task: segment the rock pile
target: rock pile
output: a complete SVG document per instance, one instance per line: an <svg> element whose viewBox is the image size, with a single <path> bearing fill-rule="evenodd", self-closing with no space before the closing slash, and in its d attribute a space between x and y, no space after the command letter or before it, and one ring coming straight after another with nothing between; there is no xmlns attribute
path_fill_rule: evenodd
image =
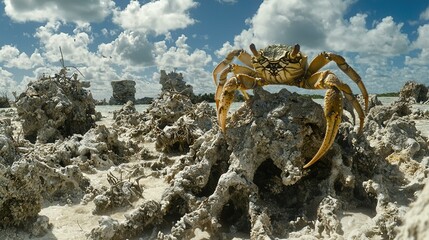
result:
<svg viewBox="0 0 429 240"><path fill-rule="evenodd" d="M157 150L164 152L187 152L196 139L201 136L215 125L216 120L215 118L216 114L214 108L210 106L206 101L198 104L193 104L189 96L175 91L164 90L158 98L154 99L148 109L143 113L136 112L134 105L131 101L126 104L118 111L114 112L114 127L121 133L136 141L155 141Z"/></svg>
<svg viewBox="0 0 429 240"><path fill-rule="evenodd" d="M160 73L161 74L160 79L160 83L162 86L161 92L170 91L175 92L189 97L192 98L193 94L193 87L185 82L183 79L183 75L181 73L171 72L167 74L165 70L161 70Z"/></svg>
<svg viewBox="0 0 429 240"><path fill-rule="evenodd" d="M75 77L67 77L64 73L53 77L45 77L33 82L30 82L25 92L18 97L16 104L18 114L22 121L22 128L25 138L33 142L47 143L70 136L76 133L83 134L94 126L96 118L95 104L93 99L91 93L84 89L82 83Z"/></svg>
<svg viewBox="0 0 429 240"><path fill-rule="evenodd" d="M109 103L111 105L120 105L124 104L129 101L135 102L135 98L136 88L135 89L136 82L132 80L119 80L117 81L112 81L111 84L113 91L112 97L110 98Z"/></svg>
<svg viewBox="0 0 429 240"><path fill-rule="evenodd" d="M34 146L27 141L20 142L12 138L10 122L1 120L0 125L0 197L0 228L15 227L25 228L35 236L43 236L49 229L52 226L46 216L39 216L43 200L57 200L61 198L67 199L71 196L77 197L83 195L83 191L89 186L89 182L82 174L79 168L75 165L61 166L49 164L43 161L48 159L43 156L41 149L34 149ZM33 151L24 155L21 153L22 149L29 149Z"/></svg>
<svg viewBox="0 0 429 240"><path fill-rule="evenodd" d="M405 84L400 91L400 100L403 101L414 103L424 103L428 101L429 97L428 88L423 84L421 84L411 81Z"/></svg>
<svg viewBox="0 0 429 240"><path fill-rule="evenodd" d="M113 127L101 125L93 127L83 133L75 133L47 143L37 137L35 143L15 137L13 126L8 118L0 121L0 228L23 228L35 236L43 236L53 227L48 217L39 215L44 201L56 201L69 204L91 204L93 214L106 216L100 217L99 226L89 231L87 237L93 239L131 239L135 238L164 239L231 239L238 236L253 239L293 238L310 239L365 239L369 238L384 239L411 237L424 233L426 222L427 188L423 189L427 179L427 165L429 161L428 139L420 134L410 119L413 111L408 103L399 101L387 106L382 106L376 97L372 96L362 135L357 133L357 124L351 122L352 118L344 117L334 144L325 156L308 170L302 168L313 156L321 144L326 126L322 107L308 98L284 89L277 93L271 93L256 87L253 97L229 117L226 133L221 133L217 125L215 109L207 103L193 104L189 96L173 89L164 90L143 114L137 111L132 101L128 101L120 110L115 112ZM60 83L34 83L23 96L27 105L34 106L29 101L47 100L50 107L56 101L58 106L66 105L67 90L60 88ZM165 191L155 200L145 195L148 190L140 181L149 181L165 179ZM87 177L93 174L107 177L107 185L97 186ZM38 109L39 115L52 126L58 120ZM161 152L154 156L143 147L148 141ZM113 213L125 209L129 210L122 221L117 220ZM418 198L415 204L406 215L411 202ZM419 221L410 220L410 216L419 216ZM53 96L50 103L43 95Z"/></svg>
<svg viewBox="0 0 429 240"><path fill-rule="evenodd" d="M144 229L149 232L161 222L174 220L170 231L158 231L157 239L190 239L198 232L215 239L231 238L239 233L246 234L252 239L293 238L380 238L393 239L405 216L405 210L415 197L415 193L424 187L426 175L425 164L429 159L427 141L407 119L407 105L375 106L370 110L362 135L357 134L355 124L342 122L336 142L328 153L308 171L301 168L310 159L321 143L325 126L322 107L309 99L283 90L275 94L271 94L261 89L256 89L254 98L231 116L226 134L221 134L215 126L194 142L188 154L174 164L167 177L172 185L163 194L161 205L152 201L145 201L125 222L115 222L111 219L92 231L93 239L109 229L112 239L136 236ZM114 228L105 228L113 224Z"/></svg>

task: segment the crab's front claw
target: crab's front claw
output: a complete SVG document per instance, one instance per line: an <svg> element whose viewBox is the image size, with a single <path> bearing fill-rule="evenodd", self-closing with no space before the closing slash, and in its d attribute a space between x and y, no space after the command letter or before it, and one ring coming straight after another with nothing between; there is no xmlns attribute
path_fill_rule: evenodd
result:
<svg viewBox="0 0 429 240"><path fill-rule="evenodd" d="M335 88L328 89L325 96L324 103L325 101L324 113L326 120L327 126L326 124L326 129L325 136L321 145L318 151L312 159L311 161L306 164L303 168L308 168L316 162L329 150L333 143L338 132L339 127L341 120L343 110L342 105L342 96L341 91L334 87Z"/></svg>
<svg viewBox="0 0 429 240"><path fill-rule="evenodd" d="M229 109L234 99L235 91L227 91L230 87L227 81L227 84L222 88L223 87L218 87L216 93L216 103L217 115L218 123L220 127L222 132L224 132L226 128L226 120L228 112Z"/></svg>

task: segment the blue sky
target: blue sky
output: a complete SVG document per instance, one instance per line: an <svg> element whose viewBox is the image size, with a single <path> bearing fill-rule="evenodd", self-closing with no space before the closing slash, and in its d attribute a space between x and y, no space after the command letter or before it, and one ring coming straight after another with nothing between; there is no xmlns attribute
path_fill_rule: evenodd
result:
<svg viewBox="0 0 429 240"><path fill-rule="evenodd" d="M249 43L254 43L259 49L271 44L300 44L303 52L307 54L310 60L321 51L331 51L342 55L361 76L370 93L378 93L398 91L406 81L412 80L429 85L429 1L417 0L403 1L393 0L325 0L313 1L291 0L162 0L153 1L104 0L2 0L0 10L0 93L23 92L28 83L44 74L55 74L60 68L58 47L62 47L67 66L77 66L84 76L80 79L91 82L91 91L95 99L109 98L111 94L110 80L131 79L136 81L137 97L156 97L160 92L159 73L161 69L182 72L187 82L193 86L196 93L206 93L216 91L211 76L212 69L232 49L241 48L248 50ZM360 93L354 83L339 71L333 63L326 67L335 71L342 80L350 85L355 93ZM273 91L278 90L279 86L268 88ZM299 89L289 88L293 91L304 92ZM320 90L313 93L324 94Z"/></svg>

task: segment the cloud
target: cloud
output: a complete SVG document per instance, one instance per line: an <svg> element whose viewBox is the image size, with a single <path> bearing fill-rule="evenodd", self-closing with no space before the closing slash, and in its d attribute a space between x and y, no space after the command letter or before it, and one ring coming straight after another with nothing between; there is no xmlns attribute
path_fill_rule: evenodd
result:
<svg viewBox="0 0 429 240"><path fill-rule="evenodd" d="M36 50L29 56L25 53L24 52L20 52L16 47L9 45L4 45L0 50L0 62L6 63L3 65L8 68L27 69L27 70L35 67L43 65L43 59L39 52Z"/></svg>
<svg viewBox="0 0 429 240"><path fill-rule="evenodd" d="M406 65L420 65L427 66L429 61L429 43L428 38L429 40L429 24L425 24L425 25L420 26L417 31L418 35L416 40L412 43L413 48L416 49L420 49L420 51L416 57L406 56L405 61Z"/></svg>
<svg viewBox="0 0 429 240"><path fill-rule="evenodd" d="M331 30L326 40L328 48L332 49L335 51L358 52L366 52L370 54L381 54L385 56L393 56L408 52L410 42L407 35L401 32L402 23L395 23L392 17L388 16L382 19L381 22L375 23L374 27L370 29L366 28L366 21L367 15L363 14L357 14L349 19L348 21L337 23L336 27Z"/></svg>
<svg viewBox="0 0 429 240"><path fill-rule="evenodd" d="M159 69L172 70L175 68L202 68L212 61L212 57L204 51L196 48L193 52L190 52L190 47L186 44L187 37L181 34L175 42L175 46L168 48L165 41L162 41L155 43L156 63Z"/></svg>
<svg viewBox="0 0 429 240"><path fill-rule="evenodd" d="M152 66L154 63L154 57L152 52L154 48L153 44L148 41L146 35L142 33L127 30L119 34L119 35L115 40L109 43L103 43L98 46L99 52L106 58L110 58L114 61L119 65L125 65L134 64L140 66Z"/></svg>
<svg viewBox="0 0 429 240"><path fill-rule="evenodd" d="M428 6L425 10L425 11L422 12L419 17L421 20L429 20L429 8Z"/></svg>
<svg viewBox="0 0 429 240"><path fill-rule="evenodd" d="M396 23L392 17L385 17L380 22L374 23L374 28L367 28L366 15L359 13L346 20L345 16L349 7L355 1L347 0L323 0L315 2L308 2L296 0L287 1L277 0L269 0L262 3L257 12L251 19L247 20L250 27L244 30L238 35L234 37L233 43L226 44L222 48L248 48L249 44L253 42L257 46L264 47L270 44L280 43L287 44L299 43L303 49L307 49L311 52L325 50L356 52L368 52L390 56L406 52L409 44L408 36L401 32L402 23ZM227 49L218 49L217 54L226 53Z"/></svg>
<svg viewBox="0 0 429 240"><path fill-rule="evenodd" d="M10 92L15 91L16 87L16 83L13 79L13 74L10 72L0 67L0 80L1 78L0 85L0 96L4 96L6 93L6 96L11 97ZM7 90L11 90L12 91L7 91Z"/></svg>
<svg viewBox="0 0 429 240"><path fill-rule="evenodd" d="M59 20L70 22L100 22L106 18L111 12L116 3L110 0L76 0L72 1L64 0L4 0L6 15L15 21L20 22L35 21L39 22Z"/></svg>
<svg viewBox="0 0 429 240"><path fill-rule="evenodd" d="M51 63L58 64L61 58L61 54L59 48L61 47L65 61L69 63L73 63L73 65L85 65L92 62L94 55L89 52L88 46L94 39L86 32L82 32L79 25L72 33L60 32L61 22L48 22L47 24L36 29L35 37L38 38L44 58Z"/></svg>
<svg viewBox="0 0 429 240"><path fill-rule="evenodd" d="M189 10L196 7L197 3L192 0L160 0L156 1L151 1L145 4L140 5L139 1L131 1L124 10L114 10L113 22L127 30L137 31L145 33L155 33L156 35L165 34L172 30L181 29L193 24L197 21L190 17Z"/></svg>
<svg viewBox="0 0 429 240"><path fill-rule="evenodd" d="M183 34L178 37L174 44L174 46L168 47L166 41L160 41L154 44L155 48L155 60L158 70L165 70L168 72L177 69L184 74L184 80L194 86L195 93L212 92L214 88L213 83L211 80L211 73L204 69L212 62L211 56L203 50L197 49L191 51L190 46L186 43L187 37Z"/></svg>

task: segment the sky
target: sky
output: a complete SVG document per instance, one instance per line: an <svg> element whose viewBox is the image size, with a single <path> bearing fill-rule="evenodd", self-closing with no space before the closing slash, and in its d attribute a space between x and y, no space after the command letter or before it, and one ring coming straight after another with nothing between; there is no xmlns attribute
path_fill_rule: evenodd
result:
<svg viewBox="0 0 429 240"><path fill-rule="evenodd" d="M53 75L61 69L59 46L61 47L66 65L76 67L82 74L79 79L91 82L90 91L95 99L109 99L112 94L111 81L125 79L136 81L136 98L159 96L161 87L159 83L160 70L183 72L185 82L192 85L196 94L215 92L211 71L232 49L243 49L249 52L249 43L254 43L258 49L274 44L300 44L302 52L308 55L309 61L322 51L334 52L343 56L346 60L360 75L370 94L399 91L406 81L416 81L429 86L429 0L321 0L315 1L293 0L175 0L130 1L126 0L2 0L0 7L0 94L12 96L12 92L22 93L28 84L44 75ZM335 64L330 63L324 69L331 69L358 94L360 93L355 83L340 72ZM302 93L324 94L320 90L310 92L284 86L268 87L272 92L284 87ZM74 72L74 68L70 68L70 75Z"/></svg>

